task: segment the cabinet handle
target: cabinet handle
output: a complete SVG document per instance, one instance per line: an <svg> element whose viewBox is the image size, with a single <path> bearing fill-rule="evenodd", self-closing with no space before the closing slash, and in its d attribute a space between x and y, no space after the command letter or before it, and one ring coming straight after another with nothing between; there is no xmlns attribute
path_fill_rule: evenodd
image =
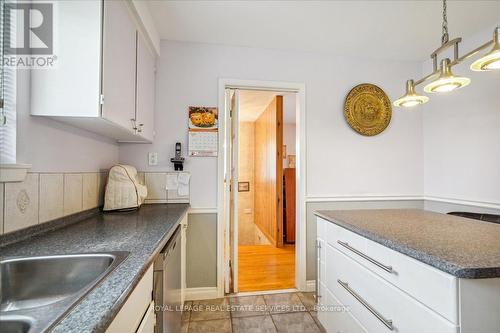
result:
<svg viewBox="0 0 500 333"><path fill-rule="evenodd" d="M388 272L391 273L393 272L393 267L391 266L385 265L367 255L360 251L354 248L347 243L339 240L337 240L337 243L347 249L351 251L365 259L379 267Z"/></svg>
<svg viewBox="0 0 500 333"><path fill-rule="evenodd" d="M321 243L318 239L316 242L317 255L316 266L316 275L315 292L314 297L317 305L319 303L321 296L319 293L320 287L320 275L321 269L320 265L321 261Z"/></svg>
<svg viewBox="0 0 500 333"><path fill-rule="evenodd" d="M352 289L349 286L348 282L344 282L339 279L336 281L348 292L379 320L390 330L394 330L393 321L389 319L387 319L383 316L368 303L368 302Z"/></svg>

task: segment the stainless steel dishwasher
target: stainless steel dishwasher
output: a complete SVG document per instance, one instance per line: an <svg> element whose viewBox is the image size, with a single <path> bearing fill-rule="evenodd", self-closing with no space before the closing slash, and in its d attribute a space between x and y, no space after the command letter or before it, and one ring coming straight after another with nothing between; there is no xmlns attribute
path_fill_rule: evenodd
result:
<svg viewBox="0 0 500 333"><path fill-rule="evenodd" d="M158 256L154 263L154 294L156 321L155 333L176 333L181 331L181 318L182 314L181 309L181 250L181 226L179 226Z"/></svg>

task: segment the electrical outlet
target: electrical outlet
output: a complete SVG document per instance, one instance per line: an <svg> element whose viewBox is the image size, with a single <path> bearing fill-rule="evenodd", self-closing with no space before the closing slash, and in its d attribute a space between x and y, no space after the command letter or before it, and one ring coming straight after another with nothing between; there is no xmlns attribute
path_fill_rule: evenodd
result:
<svg viewBox="0 0 500 333"><path fill-rule="evenodd" d="M158 153L156 152L149 152L148 155L148 162L149 166L154 166L158 165Z"/></svg>

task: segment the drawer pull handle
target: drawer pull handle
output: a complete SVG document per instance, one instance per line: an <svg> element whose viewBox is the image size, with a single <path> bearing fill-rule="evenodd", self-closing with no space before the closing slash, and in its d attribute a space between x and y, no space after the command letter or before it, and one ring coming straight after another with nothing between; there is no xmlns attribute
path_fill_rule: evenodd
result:
<svg viewBox="0 0 500 333"><path fill-rule="evenodd" d="M356 249L351 246L346 242L345 242L338 240L337 243L347 249L351 251L365 259L379 267L388 272L392 274L393 270L392 266L385 265L376 260L372 258L360 251Z"/></svg>
<svg viewBox="0 0 500 333"><path fill-rule="evenodd" d="M337 282L348 292L357 300L369 311L378 319L390 330L394 330L393 321L389 319L387 319L383 316L358 294L352 289L349 286L349 284L338 279Z"/></svg>

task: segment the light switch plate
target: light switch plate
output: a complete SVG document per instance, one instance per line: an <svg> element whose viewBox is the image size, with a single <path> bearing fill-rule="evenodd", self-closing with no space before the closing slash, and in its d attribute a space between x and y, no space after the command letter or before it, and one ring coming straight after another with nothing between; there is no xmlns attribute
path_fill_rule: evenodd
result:
<svg viewBox="0 0 500 333"><path fill-rule="evenodd" d="M158 165L158 153L156 152L149 152L148 155L148 162L149 166L154 166Z"/></svg>

